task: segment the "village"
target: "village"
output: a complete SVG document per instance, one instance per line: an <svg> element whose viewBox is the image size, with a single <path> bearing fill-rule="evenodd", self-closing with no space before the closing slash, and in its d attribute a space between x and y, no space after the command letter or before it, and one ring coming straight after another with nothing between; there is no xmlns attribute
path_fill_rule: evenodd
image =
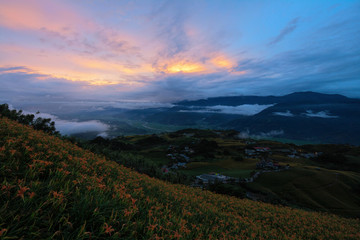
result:
<svg viewBox="0 0 360 240"><path fill-rule="evenodd" d="M197 175L192 186L203 187L210 184L219 183L247 183L255 181L262 173L283 171L289 169L290 165L272 159L272 155L275 154L287 157L291 159L295 159L304 158L309 159L314 158L322 154L318 152L305 152L300 149L296 150L295 148L277 148L271 149L270 147L258 146L254 144L256 142L246 142L247 144L242 153L245 159L253 159L257 161L255 169L249 177L244 178L238 177L239 178L224 175L218 172L210 172ZM166 156L170 163L162 166L161 171L165 174L173 173L177 171L186 169L189 163L193 162L192 156L196 153L195 150L188 146L182 147L182 148L176 145L169 145L168 147Z"/></svg>

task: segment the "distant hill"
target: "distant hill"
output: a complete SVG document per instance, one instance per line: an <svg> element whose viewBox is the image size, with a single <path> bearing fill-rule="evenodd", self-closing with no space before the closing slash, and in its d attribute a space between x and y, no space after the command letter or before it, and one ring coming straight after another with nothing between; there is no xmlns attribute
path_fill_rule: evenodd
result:
<svg viewBox="0 0 360 240"><path fill-rule="evenodd" d="M217 105L236 106L244 104L263 104L286 103L290 104L299 103L309 103L313 104L318 103L360 103L360 99L353 99L337 94L325 94L308 91L309 92L297 92L283 96L241 96L221 97L217 97L211 98L192 101L183 101L175 103L176 105L185 106L213 106Z"/></svg>
<svg viewBox="0 0 360 240"><path fill-rule="evenodd" d="M5 239L95 239L210 239L290 239L360 239L360 223L358 219L347 219L331 215L299 210L225 196L180 185L171 184L142 175L61 139L4 118L0 118L0 238Z"/></svg>
<svg viewBox="0 0 360 240"><path fill-rule="evenodd" d="M78 119L85 121L96 119L110 125L111 129L106 133L111 137L116 137L120 135L147 134L176 131L184 128L211 129L232 129L240 132L241 137L266 138L297 142L347 144L360 145L360 99L349 98L338 94L325 94L313 92L297 92L283 96L239 96L210 98L193 101L183 101L175 103L173 107L152 108L144 109L123 109L108 107L101 110L79 112L71 115L65 115L65 119ZM96 137L97 133L83 133L76 135L88 139Z"/></svg>
<svg viewBox="0 0 360 240"><path fill-rule="evenodd" d="M360 99L354 99L336 94L324 94L312 92L298 92L283 96L248 96L220 97L191 101L184 101L176 103L175 107L148 115L144 119L144 121L166 124L179 125L183 124L213 128L226 129L234 129L240 132L243 132L253 137L275 137L298 140L303 140L312 142L331 143L339 143L360 144ZM253 108L261 109L253 114L247 113ZM242 111L242 107L247 108Z"/></svg>

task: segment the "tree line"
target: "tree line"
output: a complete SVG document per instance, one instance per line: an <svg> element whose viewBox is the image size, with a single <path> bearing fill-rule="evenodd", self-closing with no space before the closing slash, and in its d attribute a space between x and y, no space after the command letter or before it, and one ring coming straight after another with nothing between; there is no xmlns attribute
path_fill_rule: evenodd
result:
<svg viewBox="0 0 360 240"><path fill-rule="evenodd" d="M9 107L8 104L4 104L0 105L0 118L5 117L18 122L25 125L31 126L36 130L41 130L47 133L54 135L59 135L59 133L57 130L56 132L55 123L53 120L52 122L50 118L45 118L37 117L36 119L34 114L24 114L22 110L18 110L18 111L14 109L12 111Z"/></svg>

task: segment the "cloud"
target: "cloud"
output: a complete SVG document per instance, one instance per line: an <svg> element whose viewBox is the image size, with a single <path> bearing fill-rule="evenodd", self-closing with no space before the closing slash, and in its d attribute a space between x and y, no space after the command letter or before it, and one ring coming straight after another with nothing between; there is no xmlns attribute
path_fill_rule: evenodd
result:
<svg viewBox="0 0 360 240"><path fill-rule="evenodd" d="M91 23L87 22L79 16L79 15L66 5L58 1L34 0L14 0L12 1L8 1L2 2L2 7L0 10L0 25L11 29L22 30L31 30L50 29L48 30L64 33L70 33L73 31L74 23L78 24L81 23L82 27L87 29L91 28Z"/></svg>
<svg viewBox="0 0 360 240"><path fill-rule="evenodd" d="M99 135L103 136L107 136L106 130L107 132L110 128L110 126L101 122L96 120L86 121L74 121L59 119L57 116L45 113L38 113L40 114L35 114L35 117L50 118L51 118L51 120L55 122L55 126L57 130L58 131L63 135L70 135L80 133L95 132L99 133ZM29 114L31 112L24 111L25 114Z"/></svg>
<svg viewBox="0 0 360 240"><path fill-rule="evenodd" d="M149 18L155 28L157 34L156 38L157 38L164 42L165 46L159 54L164 57L170 58L177 54L188 50L190 44L188 36L185 28L187 16L187 6L179 2L169 1L164 1L159 7L155 8Z"/></svg>
<svg viewBox="0 0 360 240"><path fill-rule="evenodd" d="M265 109L270 107L274 105L274 104L263 105L255 104L242 104L244 105L234 106L225 106L223 105L209 106L202 109L186 110L181 110L178 112L187 112L208 113L213 113L230 114L234 114L247 116L251 116L259 113Z"/></svg>
<svg viewBox="0 0 360 240"><path fill-rule="evenodd" d="M100 122L95 120L89 121L79 122L67 121L58 119L54 119L56 129L63 135L70 135L78 133L95 132L100 132L98 133L104 135L107 130L109 130L109 126Z"/></svg>
<svg viewBox="0 0 360 240"><path fill-rule="evenodd" d="M117 102L107 102L105 106L110 106L115 108L126 109L139 109L158 108L171 108L176 106L170 103L153 102L135 101L119 101ZM100 104L105 104L103 103L102 103Z"/></svg>
<svg viewBox="0 0 360 240"><path fill-rule="evenodd" d="M145 67L141 57L140 48L136 46L138 41L132 36L119 30L115 30L101 24L72 5L63 1L25 0L15 0L2 3L0 11L0 35L7 35L9 39L16 39L12 41L0 41L0 53L3 57L0 61L0 65L16 63L39 71L43 74L54 75L75 81L80 80L97 84L122 83L129 73L134 71L138 74L142 74L145 68L148 74L150 67ZM100 64L88 64L89 60ZM131 83L131 78L126 80Z"/></svg>
<svg viewBox="0 0 360 240"><path fill-rule="evenodd" d="M347 49L346 42L344 42L330 46L325 42L322 46L310 47L284 52L269 59L246 59L239 62L239 68L246 70L249 74L239 77L237 81L232 82L232 90L241 89L245 89L244 94L261 94L259 95L274 94L279 95L299 91L316 91L326 93L339 93L348 96L360 97L360 85L359 83L360 69L353 67L360 64L360 48L354 46L351 50ZM230 88L229 85L224 87Z"/></svg>
<svg viewBox="0 0 360 240"><path fill-rule="evenodd" d="M302 113L308 117L312 117L325 118L338 118L338 116L333 116L329 115L327 111L322 111L316 112L318 113L311 111L313 110L307 110L306 113Z"/></svg>
<svg viewBox="0 0 360 240"><path fill-rule="evenodd" d="M77 99L93 99L97 99L98 101L105 98L109 100L117 95L129 90L132 86L126 83L122 84L116 84L100 86L92 84L86 81L74 81L64 78L55 77L50 75L39 73L26 67L16 66L18 67L4 67L0 68L0 85L2 86L0 89L0 100L5 98L15 100L30 99L44 101L59 100L59 99L71 101Z"/></svg>
<svg viewBox="0 0 360 240"><path fill-rule="evenodd" d="M290 11L283 16L275 16L274 20L291 19L281 31L274 33L274 23L259 37L263 21L269 22L274 17L265 15L253 21L252 9L258 9L259 5L273 7L273 3L259 4L244 4L240 1L226 3L169 1L145 1L140 4L129 2L115 1L104 4L94 1L85 5L78 1L15 0L4 2L0 10L0 67L0 98L7 101L40 102L72 101L76 100L113 102L125 100L137 100L145 102L172 102L180 100L219 96L248 95L281 95L297 91L316 91L326 93L338 93L360 98L360 67L360 46L358 4L344 3L336 15L327 13L320 17L308 14L309 2L292 5L302 7L295 9L297 16L301 16L301 30L298 26L300 20ZM282 41L295 31L299 39L291 43ZM248 35L254 32L256 36L252 39ZM268 44L268 36L275 36Z"/></svg>
<svg viewBox="0 0 360 240"><path fill-rule="evenodd" d="M286 112L273 112L273 115L282 116L288 117L292 117L296 115L292 114L288 109Z"/></svg>
<svg viewBox="0 0 360 240"><path fill-rule="evenodd" d="M109 137L107 133L105 132L101 133L100 132L97 136L105 138L108 138Z"/></svg>
<svg viewBox="0 0 360 240"><path fill-rule="evenodd" d="M281 30L281 31L273 40L268 43L268 47L269 46L276 44L284 39L284 37L288 35L294 31L297 27L297 22L298 24L299 17L295 18L289 22L288 23L285 28Z"/></svg>

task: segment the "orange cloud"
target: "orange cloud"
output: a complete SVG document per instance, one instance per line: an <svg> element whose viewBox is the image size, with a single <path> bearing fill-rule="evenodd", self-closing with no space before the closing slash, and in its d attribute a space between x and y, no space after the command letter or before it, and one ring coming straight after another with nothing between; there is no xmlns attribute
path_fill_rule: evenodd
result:
<svg viewBox="0 0 360 240"><path fill-rule="evenodd" d="M227 58L223 56L218 56L216 57L215 57L211 59L210 60L211 63L217 67L231 69L229 68L233 68L235 66L234 62Z"/></svg>
<svg viewBox="0 0 360 240"><path fill-rule="evenodd" d="M236 65L235 62L227 58L222 55L218 55L220 56L213 57L206 61L202 63L197 59L193 59L189 58L185 60L169 59L167 64L165 59L163 63L158 65L158 70L170 74L183 73L188 74L186 73L197 74L195 73L203 74L207 74L225 70L229 72L234 72L233 69ZM244 71L241 73L245 73Z"/></svg>
<svg viewBox="0 0 360 240"><path fill-rule="evenodd" d="M4 74L19 73L34 74L35 74L37 73L32 70L25 68L15 68L17 69L12 69L2 70L1 72ZM5 68L8 66L2 66Z"/></svg>
<svg viewBox="0 0 360 240"><path fill-rule="evenodd" d="M55 50L47 50L46 53L42 53L37 49L6 44L0 44L0 55L4 58L0 58L0 65L7 66L25 66L35 72L25 72L29 73L50 75L56 78L63 78L70 81L81 81L86 82L90 85L110 85L119 84L133 86L137 85L140 86L144 84L142 80L142 82L135 80L139 75L148 77L153 75L154 71L150 64L140 64L130 68L120 63L99 59L89 59L85 57L81 57L73 53L63 52L59 52ZM7 72L8 73L24 72L24 69L12 69ZM39 75L38 80L46 80L49 78L40 76Z"/></svg>
<svg viewBox="0 0 360 240"><path fill-rule="evenodd" d="M234 68L236 67L236 61L227 56L223 53L216 53L212 52L208 53L201 50L198 55L187 55L183 54L170 59L161 59L155 68L159 72L163 72L169 74L175 74L179 73L190 74L207 74L226 71L229 72L234 72Z"/></svg>
<svg viewBox="0 0 360 240"><path fill-rule="evenodd" d="M128 68L120 64L116 64L111 62L101 60L91 59L93 60L81 58L75 57L77 58L73 61L77 64L82 67L87 68L90 70L98 70L106 72L113 72L131 74L135 74L137 73L136 69L134 69Z"/></svg>
<svg viewBox="0 0 360 240"><path fill-rule="evenodd" d="M186 62L182 61L184 62L179 62L172 64L168 65L165 70L165 72L170 73L195 73L202 72L206 71L206 68L202 64L194 62Z"/></svg>

